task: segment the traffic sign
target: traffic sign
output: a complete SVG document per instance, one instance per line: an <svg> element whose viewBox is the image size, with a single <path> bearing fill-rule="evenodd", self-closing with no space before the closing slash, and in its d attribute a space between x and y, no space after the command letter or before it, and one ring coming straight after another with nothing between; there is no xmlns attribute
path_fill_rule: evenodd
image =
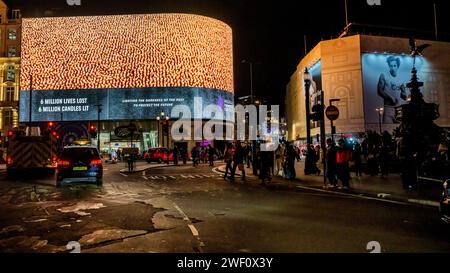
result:
<svg viewBox="0 0 450 273"><path fill-rule="evenodd" d="M337 120L339 116L339 109L335 106L332 105L327 107L325 113L328 119L332 121Z"/></svg>

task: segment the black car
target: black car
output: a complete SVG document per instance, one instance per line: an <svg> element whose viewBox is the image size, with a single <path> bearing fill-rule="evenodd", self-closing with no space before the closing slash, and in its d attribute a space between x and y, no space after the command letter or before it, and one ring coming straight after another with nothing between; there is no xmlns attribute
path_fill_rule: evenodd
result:
<svg viewBox="0 0 450 273"><path fill-rule="evenodd" d="M96 147L88 146L68 146L63 149L57 161L57 185L58 187L64 184L76 183L79 182L94 183L98 185L102 185L103 170L102 159Z"/></svg>
<svg viewBox="0 0 450 273"><path fill-rule="evenodd" d="M440 209L442 220L446 222L446 223L450 223L450 208L449 204L450 200L450 179L449 179L444 182L443 187L444 188L443 190L442 199L440 205Z"/></svg>

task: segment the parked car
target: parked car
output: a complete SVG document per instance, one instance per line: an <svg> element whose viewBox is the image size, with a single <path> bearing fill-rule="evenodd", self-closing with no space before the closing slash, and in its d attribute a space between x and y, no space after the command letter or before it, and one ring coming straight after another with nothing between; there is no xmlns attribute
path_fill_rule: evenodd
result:
<svg viewBox="0 0 450 273"><path fill-rule="evenodd" d="M156 162L160 163L169 161L173 161L173 154L171 151L168 155L168 149L166 148L150 148L144 155L144 159L148 162L146 163Z"/></svg>
<svg viewBox="0 0 450 273"><path fill-rule="evenodd" d="M444 220L446 223L450 223L450 179L449 179L444 182L443 187L442 199L440 203L440 211L443 222Z"/></svg>
<svg viewBox="0 0 450 273"><path fill-rule="evenodd" d="M60 185L79 182L94 183L98 185L102 185L103 171L102 159L96 147L90 146L68 146L63 149L57 161L57 187L62 186Z"/></svg>

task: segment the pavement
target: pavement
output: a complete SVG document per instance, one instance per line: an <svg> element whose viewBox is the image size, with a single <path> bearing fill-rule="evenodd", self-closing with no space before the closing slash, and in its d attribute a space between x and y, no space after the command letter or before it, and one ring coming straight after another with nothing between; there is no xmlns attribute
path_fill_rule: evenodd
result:
<svg viewBox="0 0 450 273"><path fill-rule="evenodd" d="M413 190L405 190L402 185L400 174L390 174L385 178L378 176L365 175L358 177L353 173L351 174L350 189L344 189L330 187L324 183L323 170L320 175L304 175L304 160L295 164L297 176L295 180L290 181L280 176L273 176L271 182L266 187L278 190L312 190L317 192L368 198L390 202L411 203L418 205L434 207L439 207L442 187L442 183L430 181L424 181L420 183L417 189ZM225 169L225 165L221 165L215 168L215 172L224 173ZM245 168L246 175L254 178L252 168ZM236 177L240 177L240 171L237 171Z"/></svg>

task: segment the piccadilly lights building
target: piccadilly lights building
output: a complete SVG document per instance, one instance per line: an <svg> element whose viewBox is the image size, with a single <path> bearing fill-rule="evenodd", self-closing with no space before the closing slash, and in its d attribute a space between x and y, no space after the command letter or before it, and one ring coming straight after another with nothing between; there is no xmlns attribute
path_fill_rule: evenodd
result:
<svg viewBox="0 0 450 273"><path fill-rule="evenodd" d="M141 131L133 141L142 152L152 147L172 145L170 134L163 136L161 124L157 118L162 112L169 116L173 106L181 104L189 106L194 113L194 97L201 97L203 105L217 104L225 111L234 107L232 31L228 25L215 19L191 14L145 14L141 15L127 15L45 18L28 18L22 20L22 43L20 111L20 123L46 123L51 120L61 125L59 129L63 144L69 144L75 139L88 137L88 126L100 119L100 145L103 152L130 146L131 139L125 139L115 136L114 129L133 121ZM192 118L206 120L212 117L201 114ZM188 141L182 144L189 149L194 143ZM227 115L226 120L232 122L233 117ZM99 104L102 111L98 117Z"/></svg>
<svg viewBox="0 0 450 273"><path fill-rule="evenodd" d="M323 41L314 47L301 61L287 86L286 103L286 111L288 139L301 142L306 141L306 112L304 74L305 68L309 69L312 79L310 90L310 103L311 107L320 101L319 91L323 89L325 106L329 105L330 99L340 99L333 104L338 107L340 113L339 117L335 122L337 138L341 136L358 138L360 134L368 130L393 132L400 124L395 119L395 107L408 102L409 92L405 85L411 80L411 72L413 65L413 59L410 55L409 39L403 38L363 35L354 35L346 37ZM440 118L435 122L441 127L450 128L450 61L450 43L443 42L418 40L417 44L428 44L432 46L424 51L423 56L418 57L415 64L418 71L419 80L425 82L422 91L426 102L439 104ZM320 132L319 124L312 122L311 127L311 132L314 142L318 141L317 136ZM330 120L325 119L327 137L331 135L331 127Z"/></svg>

